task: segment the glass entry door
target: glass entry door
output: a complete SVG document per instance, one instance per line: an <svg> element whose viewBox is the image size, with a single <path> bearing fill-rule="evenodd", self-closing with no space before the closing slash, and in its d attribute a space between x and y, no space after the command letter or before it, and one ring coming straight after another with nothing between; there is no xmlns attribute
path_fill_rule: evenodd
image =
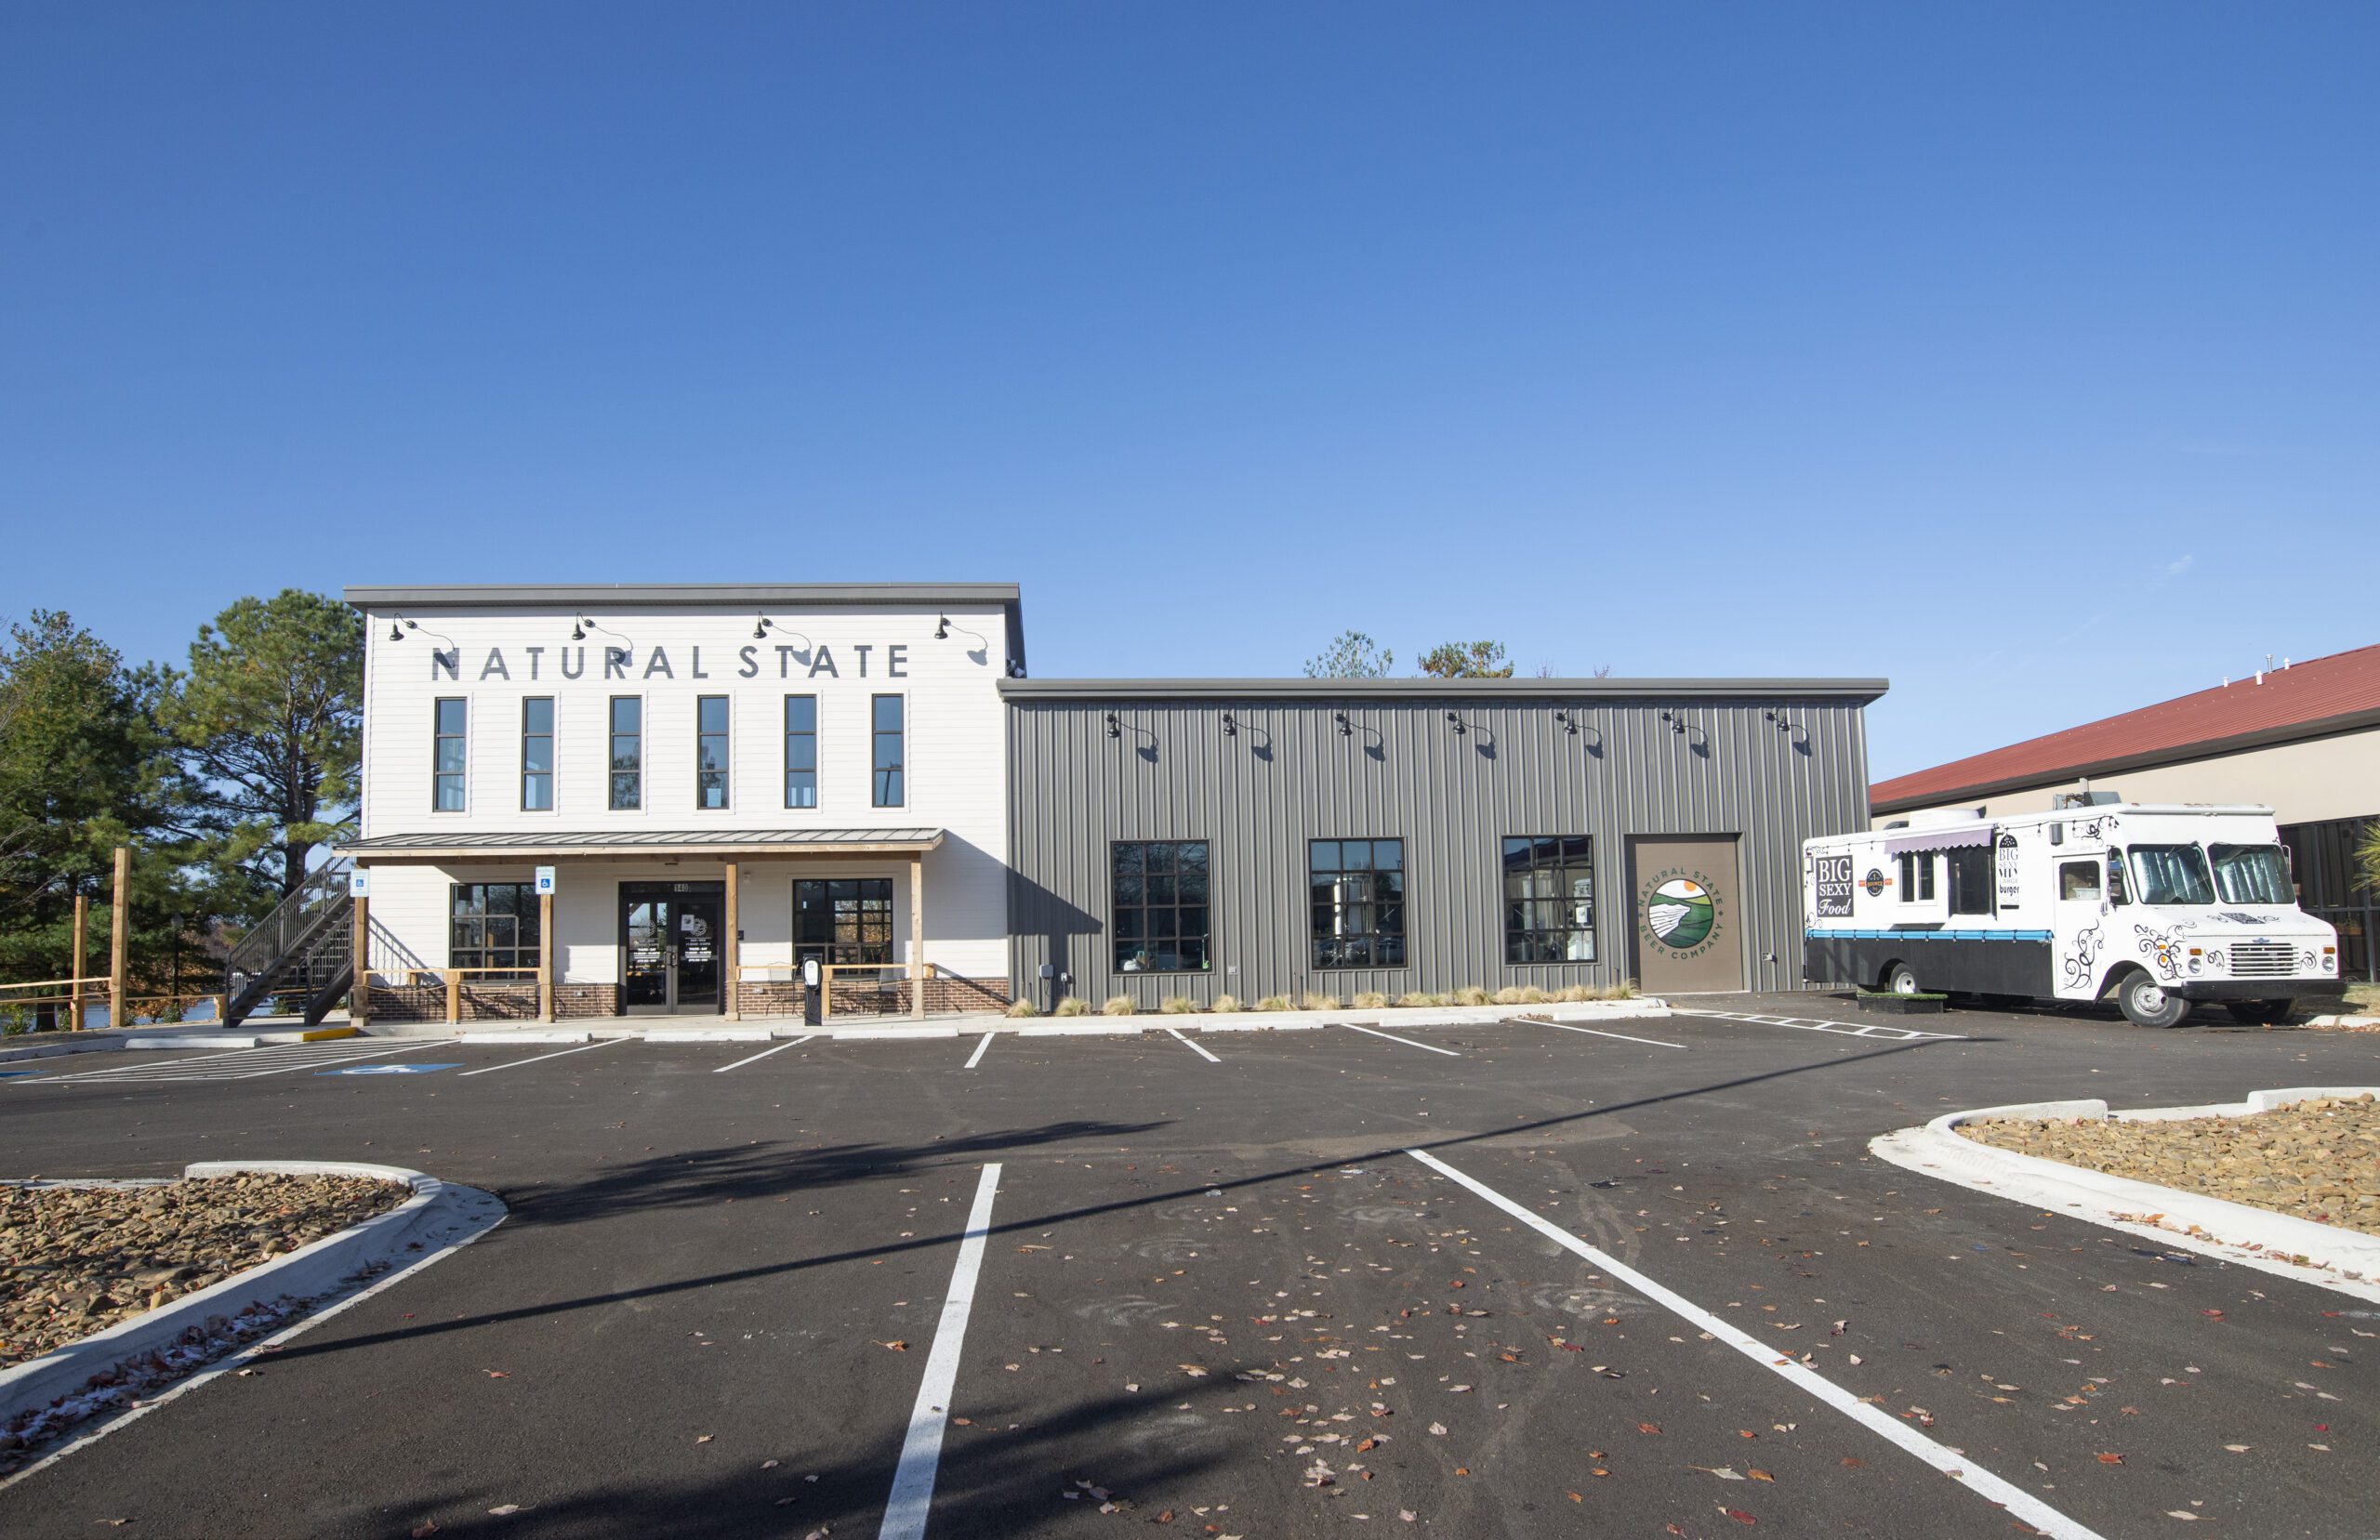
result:
<svg viewBox="0 0 2380 1540"><path fill-rule="evenodd" d="M676 882L622 885L620 891L622 1009L627 1014L716 1013L721 1008L723 883Z"/></svg>

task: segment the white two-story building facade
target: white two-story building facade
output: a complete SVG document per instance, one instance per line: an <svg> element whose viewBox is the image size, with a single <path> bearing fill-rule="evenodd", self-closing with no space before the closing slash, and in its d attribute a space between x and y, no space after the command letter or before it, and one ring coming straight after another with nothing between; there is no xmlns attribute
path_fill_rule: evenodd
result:
<svg viewBox="0 0 2380 1540"><path fill-rule="evenodd" d="M470 1019L670 1014L781 1015L796 1009L802 959L833 965L836 990L870 993L870 1007L919 1011L998 1007L1008 1001L1006 717L998 681L1025 667L1017 588L1004 584L353 587L346 595L368 624L360 834L345 847L361 878L374 1016L439 1017L452 984Z"/></svg>

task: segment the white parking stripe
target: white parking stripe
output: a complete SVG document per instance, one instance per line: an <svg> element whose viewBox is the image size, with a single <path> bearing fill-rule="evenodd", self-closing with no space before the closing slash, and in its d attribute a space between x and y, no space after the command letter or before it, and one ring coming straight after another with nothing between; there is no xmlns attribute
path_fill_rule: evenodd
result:
<svg viewBox="0 0 2380 1540"><path fill-rule="evenodd" d="M462 1073L457 1078L472 1076L529 1064L615 1045L631 1039L604 1039L580 1046L560 1050L556 1052Z"/></svg>
<svg viewBox="0 0 2380 1540"><path fill-rule="evenodd" d="M1931 1033L1874 1023L1845 1023L1821 1019L1805 1019L1748 1013L1679 1007L1673 1007L1673 1014L1722 1020L1834 1034L1897 1041L1968 1040L1966 1034Z"/></svg>
<svg viewBox="0 0 2380 1540"><path fill-rule="evenodd" d="M241 1073L233 1078L245 1079L288 1073L318 1066L327 1066L393 1055L430 1046L435 1040L421 1040L395 1046L306 1057L292 1062Z"/></svg>
<svg viewBox="0 0 2380 1540"><path fill-rule="evenodd" d="M1219 1058L1176 1029L1169 1027L1165 1030L1201 1057L1210 1062L1220 1062Z"/></svg>
<svg viewBox="0 0 2380 1540"><path fill-rule="evenodd" d="M1686 1048L1686 1045L1632 1036L1625 1034L1557 1023L1548 1022L1561 1030L1638 1043L1674 1048Z"/></svg>
<svg viewBox="0 0 2380 1540"><path fill-rule="evenodd" d="M971 1070L976 1067L985 1056L993 1039L994 1033L987 1031L984 1034L964 1067Z"/></svg>
<svg viewBox="0 0 2380 1540"><path fill-rule="evenodd" d="M1480 1196L1727 1346L1948 1476L1965 1483L2037 1530L2058 1540L2103 1540L2097 1533L1962 1454L1933 1440L1858 1398L1794 1358L1753 1337L1502 1194L1418 1148L1404 1152Z"/></svg>
<svg viewBox="0 0 2380 1540"><path fill-rule="evenodd" d="M973 1297L1001 1165L995 1162L985 1166L970 1214L935 1337L908 1424L879 1540L918 1540L925 1532L955 1378Z"/></svg>
<svg viewBox="0 0 2380 1540"><path fill-rule="evenodd" d="M1461 1057L1457 1051L1444 1048L1352 1023L1338 1023L1347 1029L1450 1057Z"/></svg>
<svg viewBox="0 0 2380 1540"><path fill-rule="evenodd" d="M809 1034L794 1039L715 1070L714 1073L724 1073L759 1060L813 1040L815 1034Z"/></svg>

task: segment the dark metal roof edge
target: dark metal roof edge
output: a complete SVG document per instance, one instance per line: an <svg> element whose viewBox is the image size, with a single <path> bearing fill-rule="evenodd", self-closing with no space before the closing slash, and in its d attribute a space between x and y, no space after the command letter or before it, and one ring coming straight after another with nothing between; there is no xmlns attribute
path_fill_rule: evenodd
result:
<svg viewBox="0 0 2380 1540"><path fill-rule="evenodd" d="M794 604L853 606L879 604L999 603L1016 609L1022 594L1015 583L852 584L569 584L364 585L345 586L342 597L350 606L558 604L574 603L590 606L630 603L661 606Z"/></svg>
<svg viewBox="0 0 2380 1540"><path fill-rule="evenodd" d="M1888 679L1873 678L1530 678L1478 679L1383 678L1140 678L1002 679L998 685L1003 696L1024 700L1211 700L1374 698L1422 700L1458 698L1649 699L1816 696L1871 702L1888 691Z"/></svg>
<svg viewBox="0 0 2380 1540"><path fill-rule="evenodd" d="M2254 748L2334 736L2380 725L2380 708L2341 715L2094 761L1900 797L1875 799L1871 787L1871 817L2013 791L2051 788L2079 779L2168 764L2184 764Z"/></svg>

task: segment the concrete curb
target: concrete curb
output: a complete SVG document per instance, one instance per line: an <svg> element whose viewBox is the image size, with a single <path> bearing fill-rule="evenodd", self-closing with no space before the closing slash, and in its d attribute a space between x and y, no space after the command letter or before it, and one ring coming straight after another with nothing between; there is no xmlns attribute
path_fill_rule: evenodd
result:
<svg viewBox="0 0 2380 1540"><path fill-rule="evenodd" d="M1204 1013L1144 1012L1127 1017L1026 1018L959 1032L989 1031L1028 1036L1061 1035L1134 1035L1169 1029L1230 1033L1315 1030L1333 1025L1386 1028L1484 1027L1528 1020L1571 1024L1611 1020L1660 1018L1675 1014L1662 999L1644 998L1625 1001L1555 1003L1471 1007L1392 1007L1364 1010Z"/></svg>
<svg viewBox="0 0 2380 1540"><path fill-rule="evenodd" d="M2248 1115L2319 1097L2380 1094L2380 1087L2295 1087L2253 1092L2242 1102L2111 1112L2105 1100L2088 1099L2015 1104L1943 1114L1922 1126L1899 1129L1871 1140L1871 1152L1893 1165L2041 1210L2056 1212L2153 1240L2163 1246L2188 1251L2380 1303L2380 1236L1980 1144L1955 1132L1960 1124L1992 1119L2107 1119L2149 1121Z"/></svg>
<svg viewBox="0 0 2380 1540"><path fill-rule="evenodd" d="M399 1167L357 1163L293 1160L201 1162L184 1167L185 1179L251 1173L364 1177L405 1184L413 1194L399 1206L84 1339L0 1373L0 1428L106 1382L137 1360L165 1351L191 1333L207 1336L255 1308L286 1300L311 1302L337 1292L363 1274L460 1244L498 1221L506 1210L495 1195Z"/></svg>
<svg viewBox="0 0 2380 1540"><path fill-rule="evenodd" d="M2380 1028L2380 1017L2354 1014L2328 1014L2310 1017L2306 1024L2319 1028Z"/></svg>

